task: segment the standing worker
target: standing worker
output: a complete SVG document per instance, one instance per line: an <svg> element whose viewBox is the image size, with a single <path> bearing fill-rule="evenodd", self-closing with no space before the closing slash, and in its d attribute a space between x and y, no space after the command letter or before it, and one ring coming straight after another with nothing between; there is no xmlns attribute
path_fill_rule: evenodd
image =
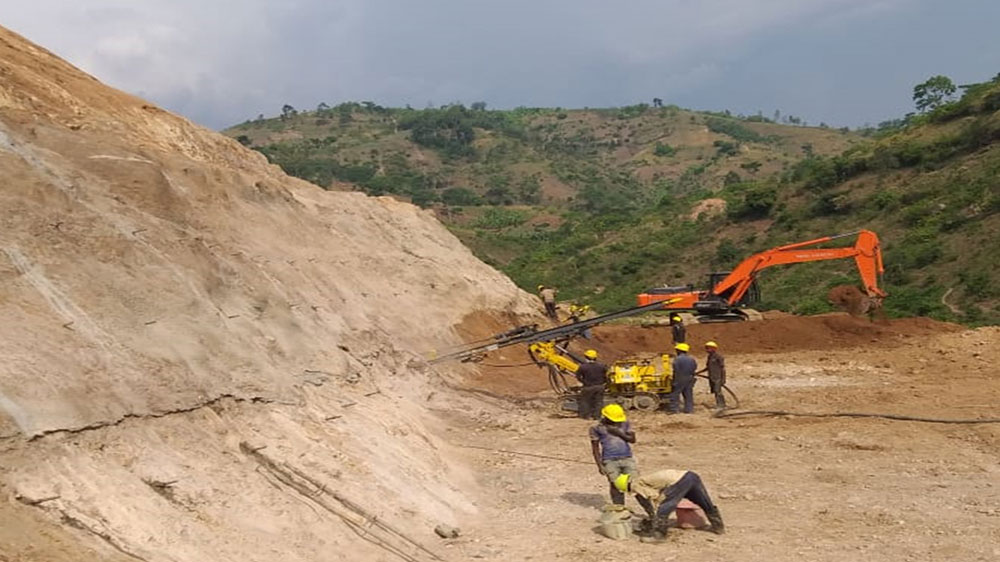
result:
<svg viewBox="0 0 1000 562"><path fill-rule="evenodd" d="M658 543L665 541L667 531L667 520L682 499L687 499L702 508L710 523L710 531L716 534L724 534L725 528L719 509L712 501L699 475L691 471L665 469L638 476L631 474L623 474L617 477L614 482L616 489L622 492L632 492L640 504L652 520L651 534L642 541Z"/></svg>
<svg viewBox="0 0 1000 562"><path fill-rule="evenodd" d="M677 354L672 363L672 369L673 375L671 392L669 396L669 411L676 414L679 410L679 401L683 396L684 404L684 413L689 414L693 412L693 392L695 381L695 375L697 371L697 361L688 354L690 347L688 343L679 343L674 346Z"/></svg>
<svg viewBox="0 0 1000 562"><path fill-rule="evenodd" d="M558 320L556 309L556 296L557 292L554 288L543 285L538 286L539 295L544 304L546 316L553 320Z"/></svg>
<svg viewBox="0 0 1000 562"><path fill-rule="evenodd" d="M578 397L578 416L585 419L599 419L601 409L603 405L604 392L607 375L607 366L597 361L598 354L596 350L589 349L584 352L585 361L580 364L575 374L579 381L583 386Z"/></svg>
<svg viewBox="0 0 1000 562"><path fill-rule="evenodd" d="M726 382L726 372L724 356L718 352L718 344L712 340L705 343L705 350L707 354L706 367L703 371L707 371L710 387L710 391L715 395L716 405L717 409L721 410L726 408L726 404L723 387Z"/></svg>
<svg viewBox="0 0 1000 562"><path fill-rule="evenodd" d="M600 422L589 430L593 456L601 474L605 475L609 479L610 495L613 503L617 505L625 505L625 495L614 483L623 476L633 475L637 474L637 466L632 454L630 443L636 443L635 433L632 431L621 404L610 404L602 408Z"/></svg>
<svg viewBox="0 0 1000 562"><path fill-rule="evenodd" d="M670 322L673 344L675 345L686 342L686 329L682 319L679 315L673 314L670 318Z"/></svg>

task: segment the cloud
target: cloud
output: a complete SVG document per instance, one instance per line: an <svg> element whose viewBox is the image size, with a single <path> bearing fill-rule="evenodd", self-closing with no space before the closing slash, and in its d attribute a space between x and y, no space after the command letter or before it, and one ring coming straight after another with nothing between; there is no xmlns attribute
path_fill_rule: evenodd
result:
<svg viewBox="0 0 1000 562"><path fill-rule="evenodd" d="M617 105L660 97L679 104L705 108L788 108L798 114L847 123L860 122L831 104L863 91L880 110L901 114L908 99L900 99L901 81L915 82L916 65L903 62L895 48L917 29L937 25L943 13L955 21L938 46L962 68L1000 66L996 34L983 29L994 49L958 63L970 29L1000 18L1000 9L988 3L975 10L961 10L962 2L950 3L946 11L931 0L641 0L614 3L603 0L249 0L145 0L53 0L46 2L0 1L6 24L110 84L140 95L211 127L223 127L263 113L273 115L286 103L307 109L322 101L371 100L390 105L486 101L492 106L544 105L570 107ZM867 63L891 61L899 72L874 73ZM867 45L866 61L851 53L856 43ZM816 90L816 83L829 84L837 93ZM893 27L907 21L909 29Z"/></svg>

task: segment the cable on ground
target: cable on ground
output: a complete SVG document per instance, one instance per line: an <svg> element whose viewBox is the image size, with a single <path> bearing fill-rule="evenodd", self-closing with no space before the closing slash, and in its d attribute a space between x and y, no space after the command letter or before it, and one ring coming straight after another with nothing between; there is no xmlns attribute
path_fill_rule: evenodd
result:
<svg viewBox="0 0 1000 562"><path fill-rule="evenodd" d="M540 458L545 459L571 463L586 464L593 464L593 461L582 461L574 459L531 453L501 449L497 449L486 447L471 445L458 445L459 447L466 448L483 450L493 452Z"/></svg>
<svg viewBox="0 0 1000 562"><path fill-rule="evenodd" d="M899 421L908 421L930 423L953 424L987 424L1000 423L1000 418L962 419L932 418L926 417L879 413L841 412L820 413L812 412L799 412L772 410L754 410L738 411L722 410L713 415L717 418L730 418L754 416L783 416L829 418L839 417L858 418L878 418Z"/></svg>

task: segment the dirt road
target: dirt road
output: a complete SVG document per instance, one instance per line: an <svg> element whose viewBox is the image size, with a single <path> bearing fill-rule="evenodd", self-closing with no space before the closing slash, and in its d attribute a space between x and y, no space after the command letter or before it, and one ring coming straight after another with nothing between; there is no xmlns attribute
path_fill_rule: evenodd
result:
<svg viewBox="0 0 1000 562"><path fill-rule="evenodd" d="M1000 560L1000 425L933 424L869 419L820 419L795 417L711 418L707 387L702 380L695 391L699 406L695 414L631 413L639 437L635 450L641 471L673 466L700 472L724 515L729 532L721 537L695 530L673 531L666 546L609 540L596 533L596 520L607 497L607 484L590 459L586 421L566 417L539 402L509 408L502 414L484 410L457 417L448 432L453 443L561 457L565 462L467 448L489 494L479 502L484 515L444 549L466 558L493 560L739 560ZM967 331L922 320L905 321L863 332L852 319L840 317L794 318L794 331L760 330L767 323L712 328L728 356L731 384L747 408L813 412L858 411L955 418L999 417L1000 381L997 371L1000 328ZM608 356L632 342L668 341L666 330L616 327L596 330L595 338ZM491 368L475 379L478 385L506 393L529 372ZM782 353L749 353L765 344ZM695 341L705 337L702 325L692 330ZM544 386L540 370L534 388Z"/></svg>

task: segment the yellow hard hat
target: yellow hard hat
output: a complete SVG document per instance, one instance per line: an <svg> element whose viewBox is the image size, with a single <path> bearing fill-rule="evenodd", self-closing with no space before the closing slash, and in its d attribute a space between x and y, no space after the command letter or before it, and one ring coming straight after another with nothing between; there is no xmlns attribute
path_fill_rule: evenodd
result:
<svg viewBox="0 0 1000 562"><path fill-rule="evenodd" d="M630 474L626 473L622 473L617 477L615 478L614 483L615 487L621 492L628 492L628 485L630 478Z"/></svg>
<svg viewBox="0 0 1000 562"><path fill-rule="evenodd" d="M718 348L718 344L716 342L712 341L709 341L705 343L705 347L707 347Z"/></svg>
<svg viewBox="0 0 1000 562"><path fill-rule="evenodd" d="M598 356L598 352L593 349L589 349L584 352L584 356L589 359L596 359Z"/></svg>
<svg viewBox="0 0 1000 562"><path fill-rule="evenodd" d="M601 411L602 416L613 422L624 422L627 418L624 410L620 404L610 404L603 407Z"/></svg>
<svg viewBox="0 0 1000 562"><path fill-rule="evenodd" d="M545 286L543 285L538 285L537 290L539 290L539 291L545 288Z"/></svg>
<svg viewBox="0 0 1000 562"><path fill-rule="evenodd" d="M690 347L689 344L685 343L679 343L675 345L675 349L678 351L686 352L690 351Z"/></svg>
<svg viewBox="0 0 1000 562"><path fill-rule="evenodd" d="M681 321L682 319L680 316L675 314L669 318L672 320L678 321Z"/></svg>

